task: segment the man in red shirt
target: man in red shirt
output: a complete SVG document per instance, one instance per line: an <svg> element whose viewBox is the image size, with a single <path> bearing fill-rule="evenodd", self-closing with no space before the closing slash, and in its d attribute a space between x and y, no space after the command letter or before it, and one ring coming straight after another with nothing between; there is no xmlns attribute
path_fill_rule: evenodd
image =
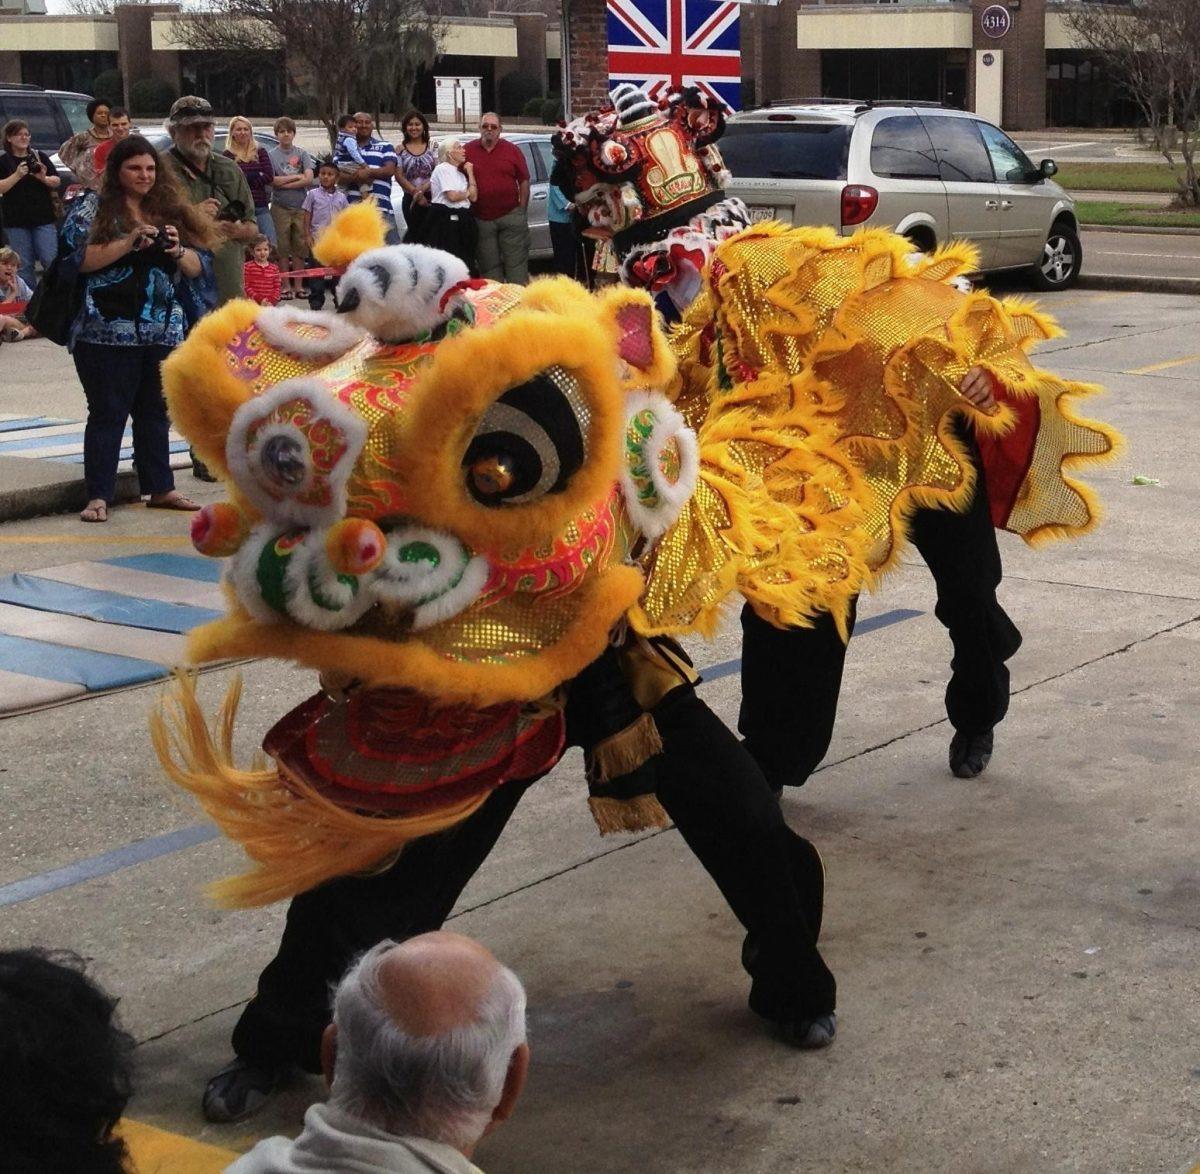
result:
<svg viewBox="0 0 1200 1174"><path fill-rule="evenodd" d="M473 168L478 195L472 209L478 224L477 262L480 275L485 278L521 284L527 283L530 242L527 211L530 192L529 173L523 154L518 147L501 137L502 126L498 114L489 112L481 116L479 139L466 144L466 160Z"/></svg>

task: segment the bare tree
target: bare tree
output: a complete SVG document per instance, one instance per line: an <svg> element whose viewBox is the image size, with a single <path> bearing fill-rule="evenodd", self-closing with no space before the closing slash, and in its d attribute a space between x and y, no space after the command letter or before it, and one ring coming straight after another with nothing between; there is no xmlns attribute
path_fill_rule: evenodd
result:
<svg viewBox="0 0 1200 1174"><path fill-rule="evenodd" d="M189 48L222 52L243 51L255 45L286 49L290 87L311 95L332 142L336 139L336 116L358 106L376 113L408 105L419 68L431 66L438 53L445 29L439 17L430 14L423 0L218 0L214 6L190 12L177 26L179 39Z"/></svg>
<svg viewBox="0 0 1200 1174"><path fill-rule="evenodd" d="M1175 172L1181 204L1200 206L1200 191L1195 156L1197 127L1200 122L1200 4L1195 0L1135 0L1131 3L1083 4L1064 14L1066 22L1083 45L1105 55L1113 74L1143 115L1155 143Z"/></svg>

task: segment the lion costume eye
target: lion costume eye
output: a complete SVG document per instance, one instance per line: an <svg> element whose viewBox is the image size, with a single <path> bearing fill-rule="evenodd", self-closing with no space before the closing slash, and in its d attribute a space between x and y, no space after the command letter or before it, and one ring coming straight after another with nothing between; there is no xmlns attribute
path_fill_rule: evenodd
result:
<svg viewBox="0 0 1200 1174"><path fill-rule="evenodd" d="M492 507L523 504L565 489L586 458L589 410L576 378L561 367L551 367L524 383L509 389L484 412L463 459L468 491L481 504Z"/></svg>

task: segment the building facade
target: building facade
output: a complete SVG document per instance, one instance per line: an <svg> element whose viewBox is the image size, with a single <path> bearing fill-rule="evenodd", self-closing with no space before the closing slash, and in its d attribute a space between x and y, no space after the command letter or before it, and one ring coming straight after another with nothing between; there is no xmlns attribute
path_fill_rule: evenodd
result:
<svg viewBox="0 0 1200 1174"><path fill-rule="evenodd" d="M1065 16L1072 4L1058 0L783 0L777 5L745 4L742 13L742 96L746 107L803 98L889 99L935 101L974 111L1011 130L1039 129L1048 126L1132 126L1136 114L1107 73L1103 55L1085 50L1075 39ZM569 102L576 113L595 105L607 88L604 0L569 0Z"/></svg>
<svg viewBox="0 0 1200 1174"><path fill-rule="evenodd" d="M282 49L248 43L244 70L227 56L188 49L185 24L188 19L177 4L118 4L112 16L46 16L25 0L22 12L0 0L0 82L25 82L56 89L91 93L98 74L119 70L127 88L143 78L160 78L177 93L202 92L218 109L255 115L280 113L284 106L288 73L303 83L302 71L289 67ZM485 106L498 107L500 82L517 71L537 79L542 93L561 92L559 27L541 14L494 15L484 19L448 19L441 55L432 69L418 81L416 104L428 111L435 110L434 76L479 76Z"/></svg>

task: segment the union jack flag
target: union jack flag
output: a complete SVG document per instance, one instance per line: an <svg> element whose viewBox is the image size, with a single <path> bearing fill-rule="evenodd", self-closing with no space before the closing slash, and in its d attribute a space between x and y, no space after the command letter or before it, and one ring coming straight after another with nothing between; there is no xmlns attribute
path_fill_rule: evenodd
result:
<svg viewBox="0 0 1200 1174"><path fill-rule="evenodd" d="M694 85L736 110L740 104L740 82L739 3L729 0L606 0L609 74L610 83L626 81L641 86L653 100L664 97L673 89Z"/></svg>

